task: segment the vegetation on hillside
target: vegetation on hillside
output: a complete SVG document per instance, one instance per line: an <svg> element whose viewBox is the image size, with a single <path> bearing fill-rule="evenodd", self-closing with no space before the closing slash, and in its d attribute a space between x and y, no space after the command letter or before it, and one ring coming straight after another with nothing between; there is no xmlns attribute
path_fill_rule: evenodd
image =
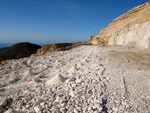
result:
<svg viewBox="0 0 150 113"><path fill-rule="evenodd" d="M2 51L0 51L0 61L6 60L9 59L17 59L30 56L31 54L36 53L37 49L41 48L41 46L33 44L26 42L21 42L23 43L19 43L15 44L9 48Z"/></svg>
<svg viewBox="0 0 150 113"><path fill-rule="evenodd" d="M0 51L2 51L6 49L8 49L8 47L2 47L4 48L0 48Z"/></svg>

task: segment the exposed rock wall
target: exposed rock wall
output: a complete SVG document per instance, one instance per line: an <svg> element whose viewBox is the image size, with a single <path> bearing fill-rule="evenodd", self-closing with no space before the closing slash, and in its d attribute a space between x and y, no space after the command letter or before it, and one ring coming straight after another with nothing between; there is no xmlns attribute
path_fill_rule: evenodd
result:
<svg viewBox="0 0 150 113"><path fill-rule="evenodd" d="M38 56L43 55L50 52L55 51L62 50L66 50L66 49L71 47L72 45L72 43L58 43L60 44L55 44L43 45L41 49L38 49L37 53L36 53L31 56Z"/></svg>
<svg viewBox="0 0 150 113"><path fill-rule="evenodd" d="M131 45L144 48L150 48L150 21L147 21L140 24L137 24L133 25L130 27L125 28L122 30L116 33L114 33L114 36L113 34L108 42L108 45Z"/></svg>
<svg viewBox="0 0 150 113"><path fill-rule="evenodd" d="M101 40L99 39L103 39L106 43L108 45L131 45L138 46L144 48L149 48L150 46L150 32L149 34L150 28L150 3L148 2L145 3L135 7L122 15L113 20L113 22L109 24L110 25L100 31L98 35L93 37L91 41L91 37L88 42L89 42L92 44L100 44Z"/></svg>
<svg viewBox="0 0 150 113"><path fill-rule="evenodd" d="M50 52L55 51L61 51L68 50L75 47L82 45L86 45L88 43L86 42L77 42L75 43L61 43L51 44L43 45L42 48L37 50L37 53L31 55L31 57L35 56L39 56L44 55Z"/></svg>

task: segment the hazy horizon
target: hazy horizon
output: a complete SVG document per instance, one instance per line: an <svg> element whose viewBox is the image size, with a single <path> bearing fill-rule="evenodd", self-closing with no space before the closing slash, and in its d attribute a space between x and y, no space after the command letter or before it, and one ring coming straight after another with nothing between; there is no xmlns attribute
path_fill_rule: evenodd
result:
<svg viewBox="0 0 150 113"><path fill-rule="evenodd" d="M74 42L70 42L62 41L58 41L54 42L56 41L53 41L45 43L40 43L28 42L30 43L42 46L42 45L49 44L62 43L74 43ZM21 43L21 42L7 43L1 43L0 41L0 48L7 47L9 47L17 43ZM80 41L75 41L75 42L79 42Z"/></svg>
<svg viewBox="0 0 150 113"><path fill-rule="evenodd" d="M10 43L25 42L29 42L37 44L40 43L44 44L46 43L48 44L52 42L57 42L61 43L64 42L68 42L87 41L91 35L97 35L100 30L108 25L112 20L134 7L148 0L136 0L132 1L128 0L114 0L116 1L108 0L103 1L99 0L41 0L4 0L0 0L0 11L1 15L0 22L1 22L0 27L0 43Z"/></svg>

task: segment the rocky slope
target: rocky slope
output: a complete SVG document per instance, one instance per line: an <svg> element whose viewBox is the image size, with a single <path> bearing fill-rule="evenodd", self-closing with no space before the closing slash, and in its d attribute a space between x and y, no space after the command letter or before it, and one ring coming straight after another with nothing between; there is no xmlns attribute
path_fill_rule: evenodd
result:
<svg viewBox="0 0 150 113"><path fill-rule="evenodd" d="M109 24L110 25L100 31L98 35L90 37L89 42L93 44L98 44L105 43L105 45L131 45L144 48L150 48L150 11L150 2L146 2L146 3L140 5L133 8L117 18L113 20L113 22Z"/></svg>
<svg viewBox="0 0 150 113"><path fill-rule="evenodd" d="M44 55L51 52L56 51L62 51L71 49L78 46L84 45L88 44L85 42L78 42L74 43L61 43L51 44L43 45L42 48L38 49L36 53L31 55L31 57L35 56L39 56Z"/></svg>
<svg viewBox="0 0 150 113"><path fill-rule="evenodd" d="M17 60L11 60L7 61L4 65L0 65L0 112L13 113L79 113L146 113L150 112L150 69L150 52L146 50L142 51L131 47L115 46L117 47L104 47L94 46L88 45L90 46L81 46L70 50L64 51L58 51L54 52L41 56L24 58Z"/></svg>

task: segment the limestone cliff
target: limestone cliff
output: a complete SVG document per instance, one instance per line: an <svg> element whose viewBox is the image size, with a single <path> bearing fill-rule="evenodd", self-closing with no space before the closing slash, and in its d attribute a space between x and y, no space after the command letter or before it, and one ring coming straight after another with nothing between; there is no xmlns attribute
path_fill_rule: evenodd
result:
<svg viewBox="0 0 150 113"><path fill-rule="evenodd" d="M94 36L90 37L88 42L89 42L92 44L98 44L105 43L105 45L131 45L140 47L145 48L150 48L150 2L147 2L145 3L135 7L132 9L128 11L122 15L113 20L113 22L109 24L106 28L102 29L97 36Z"/></svg>

